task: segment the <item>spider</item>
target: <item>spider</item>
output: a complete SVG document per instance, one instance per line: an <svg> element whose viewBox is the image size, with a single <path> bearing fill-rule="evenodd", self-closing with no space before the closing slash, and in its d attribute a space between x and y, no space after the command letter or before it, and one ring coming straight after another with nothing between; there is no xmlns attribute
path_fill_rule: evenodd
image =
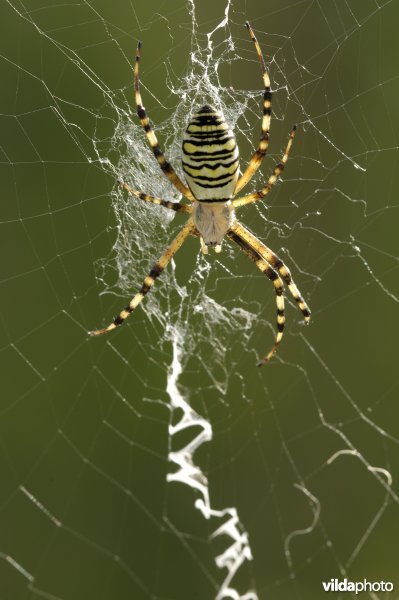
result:
<svg viewBox="0 0 399 600"><path fill-rule="evenodd" d="M234 134L219 111L208 105L203 106L192 117L183 136L182 151L182 164L187 185L181 181L161 149L142 102L139 84L139 67L141 52L141 41L137 47L134 69L134 84L137 113L155 157L162 171L169 180L191 204L184 204L164 200L133 189L119 179L118 184L132 196L177 212L190 214L188 220L145 278L140 290L106 328L90 332L94 337L119 327L138 306L177 251L189 235L199 236L202 253L207 254L210 247L220 253L224 235L233 242L255 263L256 267L272 281L275 289L277 309L277 332L274 345L265 357L258 362L258 366L265 364L274 354L282 339L285 322L283 279L298 306L307 324L310 319L310 311L293 280L289 270L276 254L259 240L235 218L235 209L262 199L270 192L284 168L289 156L297 126L292 127L284 154L262 189L237 199L233 199L251 179L259 167L268 149L272 96L269 77L259 44L250 24L246 21L246 26L254 44L261 68L264 86L263 101L263 112L259 145L243 174L239 175L238 150Z"/></svg>

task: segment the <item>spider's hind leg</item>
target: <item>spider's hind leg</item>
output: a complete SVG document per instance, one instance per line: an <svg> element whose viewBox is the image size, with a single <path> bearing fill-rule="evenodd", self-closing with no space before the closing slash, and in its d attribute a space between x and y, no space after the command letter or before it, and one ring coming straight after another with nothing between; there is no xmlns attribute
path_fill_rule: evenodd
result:
<svg viewBox="0 0 399 600"><path fill-rule="evenodd" d="M251 179L260 166L266 154L268 148L272 105L272 94L270 84L270 80L261 49L257 39L249 23L245 22L250 36L254 44L261 68L262 76L264 85L263 100L263 113L261 125L261 135L257 150L252 157L244 173L238 180L233 194L237 194Z"/></svg>
<svg viewBox="0 0 399 600"><path fill-rule="evenodd" d="M140 91L139 65L141 56L141 41L137 45L134 69L134 78L135 98L138 116L141 124L146 134L149 143L155 157L163 173L178 190L184 196L191 201L195 200L190 190L181 180L171 165L167 160L159 145L158 140L152 127L148 116L144 107Z"/></svg>

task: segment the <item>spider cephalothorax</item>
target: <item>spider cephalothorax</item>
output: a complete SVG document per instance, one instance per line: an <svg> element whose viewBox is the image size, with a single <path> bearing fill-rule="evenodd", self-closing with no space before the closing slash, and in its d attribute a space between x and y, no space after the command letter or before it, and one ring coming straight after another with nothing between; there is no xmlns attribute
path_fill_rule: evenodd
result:
<svg viewBox="0 0 399 600"><path fill-rule="evenodd" d="M141 43L138 44L134 70L137 113L159 166L171 182L191 204L166 201L133 189L121 180L119 184L133 196L178 212L191 214L186 223L146 277L140 290L108 327L90 333L95 336L109 331L122 324L140 303L176 252L190 234L200 237L202 253L208 253L208 247L212 247L219 253L225 235L240 248L273 283L275 288L277 309L277 333L274 346L258 365L266 363L273 355L282 339L285 321L283 279L297 304L307 324L310 319L310 311L293 280L289 270L273 251L266 246L236 220L235 209L261 199L269 193L285 167L295 134L296 127L291 130L285 152L262 189L235 200L236 195L250 180L259 167L268 148L271 110L271 97L270 82L260 47L250 25L246 23L260 62L264 85L262 126L259 144L244 173L240 176L237 143L233 132L229 127L221 112L208 105L203 106L192 117L183 135L182 152L182 163L187 186L181 180L163 154L142 103L139 87L139 67Z"/></svg>

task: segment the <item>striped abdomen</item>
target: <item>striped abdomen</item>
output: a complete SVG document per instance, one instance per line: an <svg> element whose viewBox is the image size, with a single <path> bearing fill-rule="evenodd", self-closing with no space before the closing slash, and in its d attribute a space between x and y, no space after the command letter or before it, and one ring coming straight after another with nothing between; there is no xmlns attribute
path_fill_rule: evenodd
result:
<svg viewBox="0 0 399 600"><path fill-rule="evenodd" d="M187 183L196 200L206 202L217 202L226 201L232 198L238 177L239 162L237 145L234 134L227 124L222 114L211 107L206 105L193 115L183 136L182 155L182 163Z"/></svg>

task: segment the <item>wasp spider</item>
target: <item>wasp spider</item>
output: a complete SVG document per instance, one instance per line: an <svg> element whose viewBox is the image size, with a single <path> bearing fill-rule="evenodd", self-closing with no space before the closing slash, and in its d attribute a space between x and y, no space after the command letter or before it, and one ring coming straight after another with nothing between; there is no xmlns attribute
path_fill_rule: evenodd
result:
<svg viewBox="0 0 399 600"><path fill-rule="evenodd" d="M140 290L106 328L90 332L96 336L112 330L121 325L138 306L177 251L189 235L200 236L202 253L207 254L209 246L219 253L225 235L240 248L273 283L275 289L277 309L277 332L274 345L267 355L257 365L264 365L273 355L282 339L285 321L283 279L298 306L307 324L310 319L310 311L293 280L289 270L274 252L256 238L250 231L236 220L235 209L260 200L268 194L278 179L286 164L295 134L295 127L291 130L285 152L262 189L237 199L233 199L250 180L261 164L268 148L271 111L271 98L270 81L260 47L251 27L247 21L246 25L256 50L261 67L264 85L263 112L259 145L243 174L239 175L238 151L235 137L221 113L208 105L203 106L191 119L183 136L182 151L182 164L187 185L180 179L162 151L143 105L139 87L139 70L141 42L137 47L134 71L134 82L137 113L159 166L169 180L191 204L183 204L164 200L133 189L124 182L118 182L129 194L142 200L179 212L191 214L188 220L145 278Z"/></svg>

